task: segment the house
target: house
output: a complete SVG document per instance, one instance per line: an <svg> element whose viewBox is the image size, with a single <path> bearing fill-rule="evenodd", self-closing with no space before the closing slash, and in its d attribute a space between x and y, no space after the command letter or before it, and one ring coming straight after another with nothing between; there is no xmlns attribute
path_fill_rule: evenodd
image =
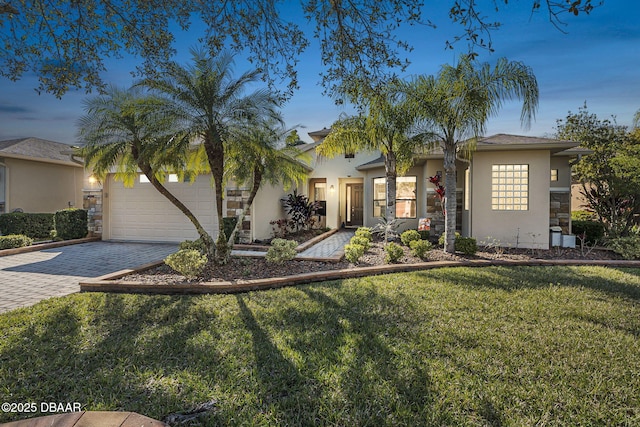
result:
<svg viewBox="0 0 640 427"><path fill-rule="evenodd" d="M75 159L72 154L72 147L66 144L37 138L24 138L0 141L0 213L19 211L37 213L50 213L69 207L83 207L83 188L88 177L85 173L82 161Z"/></svg>
<svg viewBox="0 0 640 427"><path fill-rule="evenodd" d="M457 170L458 229L463 235L475 237L478 241L523 248L548 248L550 244L549 226L560 226L565 234L570 233L571 165L581 153L577 143L543 138L499 134L479 140L470 161L458 161ZM311 155L311 171L306 183L297 190L323 205L322 223L330 228L343 227L374 226L379 222L385 206L385 178L384 161L379 152L348 153L334 158L317 156L315 148L331 130L323 129L309 134L315 142L299 147ZM104 198L105 218L103 239L114 239L158 241L178 241L197 238L197 233L186 218L147 183L143 175L133 188L126 188L111 176L105 183ZM396 214L400 221L400 230L417 228L421 219L426 219L434 237L444 232L444 218L441 206L429 177L444 173L442 152L432 152L416 155L414 164L405 175L397 179ZM270 238L272 234L271 222L285 216L280 200L286 195L282 188L266 186L260 190L242 227L242 241ZM215 213L214 193L208 176L201 176L192 183L179 183L177 177L168 177L167 187L194 212L207 230L215 236L218 228ZM236 216L243 207L249 192L232 184L226 188L223 209L227 216Z"/></svg>

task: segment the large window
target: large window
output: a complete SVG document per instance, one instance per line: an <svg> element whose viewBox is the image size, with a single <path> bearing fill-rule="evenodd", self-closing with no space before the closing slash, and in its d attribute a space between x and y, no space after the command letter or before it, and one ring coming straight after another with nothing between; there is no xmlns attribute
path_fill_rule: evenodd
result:
<svg viewBox="0 0 640 427"><path fill-rule="evenodd" d="M529 174L528 165L524 164L497 164L492 166L492 210L528 210L528 186Z"/></svg>
<svg viewBox="0 0 640 427"><path fill-rule="evenodd" d="M417 178L414 176L396 177L396 218L417 218L416 207L416 200ZM373 217L381 217L385 214L386 198L386 182L385 178L375 178L373 181Z"/></svg>

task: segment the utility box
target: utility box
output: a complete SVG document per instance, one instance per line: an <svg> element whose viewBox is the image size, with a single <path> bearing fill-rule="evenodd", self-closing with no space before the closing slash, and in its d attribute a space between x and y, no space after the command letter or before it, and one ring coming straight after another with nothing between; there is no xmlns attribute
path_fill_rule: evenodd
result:
<svg viewBox="0 0 640 427"><path fill-rule="evenodd" d="M562 235L562 247L569 248L575 248L576 246L576 236L574 235Z"/></svg>
<svg viewBox="0 0 640 427"><path fill-rule="evenodd" d="M550 227L550 245L553 247L557 247L562 246L562 228L559 226L554 226Z"/></svg>

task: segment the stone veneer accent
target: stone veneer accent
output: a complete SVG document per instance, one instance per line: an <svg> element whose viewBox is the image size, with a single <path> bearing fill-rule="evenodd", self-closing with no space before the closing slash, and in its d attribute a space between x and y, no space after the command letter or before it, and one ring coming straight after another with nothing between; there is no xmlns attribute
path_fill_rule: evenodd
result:
<svg viewBox="0 0 640 427"><path fill-rule="evenodd" d="M102 190L83 190L83 209L87 210L88 222L89 237L101 237L103 229L103 194Z"/></svg>
<svg viewBox="0 0 640 427"><path fill-rule="evenodd" d="M427 218L431 218L431 226L430 237L437 238L445 231L445 219L443 214L440 200L433 189L429 188L427 192L427 204L426 206ZM462 218L463 196L462 191L456 191L456 197L457 201L456 230L460 231L462 228Z"/></svg>
<svg viewBox="0 0 640 427"><path fill-rule="evenodd" d="M250 189L238 188L231 189L229 187L226 191L226 217L237 217L241 215L247 204L250 193ZM251 229L252 231L251 215L245 216L241 227L238 234L238 243L251 243Z"/></svg>
<svg viewBox="0 0 640 427"><path fill-rule="evenodd" d="M571 195L570 191L553 192L553 191L550 193L549 226L560 226L562 229L562 234L570 234L571 203Z"/></svg>

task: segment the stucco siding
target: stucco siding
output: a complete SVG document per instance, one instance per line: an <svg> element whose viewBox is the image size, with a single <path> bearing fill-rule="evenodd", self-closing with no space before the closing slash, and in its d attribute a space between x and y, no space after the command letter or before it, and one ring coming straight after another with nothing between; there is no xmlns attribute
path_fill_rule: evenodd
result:
<svg viewBox="0 0 640 427"><path fill-rule="evenodd" d="M277 220L286 217L281 200L289 193L293 191L285 192L281 186L273 186L269 184L265 184L257 193L252 208L252 240L263 240L273 237L271 221Z"/></svg>
<svg viewBox="0 0 640 427"><path fill-rule="evenodd" d="M82 192L85 174L83 168L58 164L9 158L5 158L3 162L6 168L7 191L6 196L6 211L9 212L15 209L21 209L25 212L54 212L72 206L82 208Z"/></svg>
<svg viewBox="0 0 640 427"><path fill-rule="evenodd" d="M472 204L471 233L479 242L496 239L502 246L528 248L541 248L545 249L549 247L549 205L550 199L549 190L550 160L549 151L543 150L535 151L502 152L476 152L473 157L472 178ZM529 168L528 209L523 211L493 210L491 203L491 173L493 164L527 164Z"/></svg>

